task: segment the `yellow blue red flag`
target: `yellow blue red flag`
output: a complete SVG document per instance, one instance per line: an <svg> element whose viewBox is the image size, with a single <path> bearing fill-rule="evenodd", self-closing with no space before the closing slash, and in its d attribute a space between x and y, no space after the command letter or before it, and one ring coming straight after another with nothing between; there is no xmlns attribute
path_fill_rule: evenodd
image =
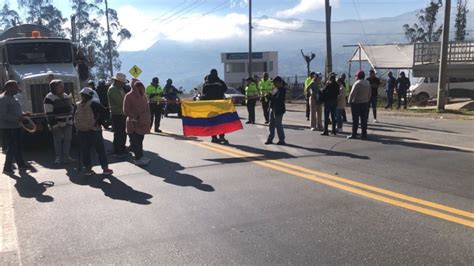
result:
<svg viewBox="0 0 474 266"><path fill-rule="evenodd" d="M190 101L185 101L181 102L183 130L184 136L210 136L228 133L243 129L243 127L236 110L231 100Z"/></svg>

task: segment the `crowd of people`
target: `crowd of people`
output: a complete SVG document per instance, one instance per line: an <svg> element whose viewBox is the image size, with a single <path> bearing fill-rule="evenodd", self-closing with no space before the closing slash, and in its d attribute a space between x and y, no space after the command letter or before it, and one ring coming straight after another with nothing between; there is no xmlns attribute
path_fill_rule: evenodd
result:
<svg viewBox="0 0 474 266"><path fill-rule="evenodd" d="M80 144L81 160L86 176L93 175L91 156L91 149L95 150L104 174L108 175L114 173L109 167L102 134L102 128L113 128L113 157L122 158L133 152L135 164L140 166L147 165L151 160L144 155L143 148L144 137L154 128L154 132L161 133L160 125L163 109L163 95L174 95L180 92L172 85L172 80L168 79L163 89L160 85L158 77L154 77L148 86L138 79L132 79L130 83L124 73L117 73L110 83L100 80L96 88L95 81L88 81L87 86L80 91L81 101L75 104L65 91L64 82L58 79L52 79L49 84L50 91L44 99L44 114L53 137L55 157L54 164L71 163L77 161L70 155L73 127L77 130ZM352 131L348 138L356 139L359 123L362 131L360 139L367 139L367 126L370 109L372 106L374 122L377 122L377 109L378 89L382 82L371 69L366 80L364 71L357 71L356 80L347 96L349 85L344 74L338 76L334 73L329 74L327 80L323 82L321 73L311 72L304 84L304 90L306 97L306 117L312 131L321 131L322 136L334 135L343 132L343 122L346 122L346 103L350 104L352 116ZM288 88L284 80L278 76L271 79L266 72L259 82L250 77L246 79L247 84L245 91L248 119L247 124L255 124L255 109L257 102L261 102L265 124L269 124L269 133L265 145L273 144L276 130L279 141L275 144L286 145L283 124L283 117L286 111L285 102ZM20 170L28 168L21 151L21 122L31 114L23 112L20 103L14 98L19 89L16 81L10 80L4 84L4 92L0 97L0 125L6 156L3 172L7 174L13 174L15 161ZM220 79L216 70L212 69L209 74L205 76L201 100L224 100L228 85ZM398 95L398 109L400 106L403 97L405 109L407 105L406 94L411 83L402 71L398 80L389 72L386 91L388 100L386 108L392 108L394 90ZM228 144L228 141L224 134L210 138L213 143ZM126 148L127 135L131 146Z"/></svg>

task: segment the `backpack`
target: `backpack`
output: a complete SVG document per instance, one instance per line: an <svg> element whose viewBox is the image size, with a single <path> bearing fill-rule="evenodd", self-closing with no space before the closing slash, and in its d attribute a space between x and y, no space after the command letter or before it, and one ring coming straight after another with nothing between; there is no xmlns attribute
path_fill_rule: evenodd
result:
<svg viewBox="0 0 474 266"><path fill-rule="evenodd" d="M85 103L78 103L74 118L75 127L80 131L86 131L95 130L96 128L96 123L93 111L91 107L91 105L92 101L89 101Z"/></svg>

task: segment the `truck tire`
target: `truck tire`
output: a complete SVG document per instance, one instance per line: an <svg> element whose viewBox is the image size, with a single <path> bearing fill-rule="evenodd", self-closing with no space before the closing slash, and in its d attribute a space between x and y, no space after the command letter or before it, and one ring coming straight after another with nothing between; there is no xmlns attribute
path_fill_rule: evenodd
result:
<svg viewBox="0 0 474 266"><path fill-rule="evenodd" d="M416 98L419 105L424 106L428 103L429 97L430 96L426 93L424 92L420 92L422 93L417 94Z"/></svg>

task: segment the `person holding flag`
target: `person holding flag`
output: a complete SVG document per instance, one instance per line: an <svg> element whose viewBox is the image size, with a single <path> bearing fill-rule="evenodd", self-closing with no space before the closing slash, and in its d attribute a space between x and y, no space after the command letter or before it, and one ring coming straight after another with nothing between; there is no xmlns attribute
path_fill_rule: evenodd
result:
<svg viewBox="0 0 474 266"><path fill-rule="evenodd" d="M265 124L269 124L269 103L272 93L272 89L273 87L272 82L269 78L269 74L268 73L264 73L263 78L264 79L259 82L259 86L260 100L262 104L262 107L265 120Z"/></svg>
<svg viewBox="0 0 474 266"><path fill-rule="evenodd" d="M184 136L212 136L212 142L217 143L228 144L224 134L243 129L239 116L231 99L226 99L224 94L227 89L226 84L219 78L215 69L212 69L209 75L205 76L205 83L202 90L203 95L199 101L184 101L181 103L183 131Z"/></svg>
<svg viewBox="0 0 474 266"><path fill-rule="evenodd" d="M216 69L212 69L209 75L205 77L205 82L203 86L203 95L202 100L221 100L225 99L225 93L228 89L226 83L218 77L218 73ZM228 144L229 142L225 138L225 134L219 134L219 138L217 138L217 135L212 135L212 143L219 143Z"/></svg>

